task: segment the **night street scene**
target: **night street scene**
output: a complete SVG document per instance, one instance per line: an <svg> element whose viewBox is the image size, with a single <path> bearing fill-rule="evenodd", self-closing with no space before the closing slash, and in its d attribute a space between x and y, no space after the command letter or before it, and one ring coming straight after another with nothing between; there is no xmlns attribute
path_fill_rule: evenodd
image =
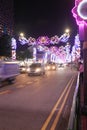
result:
<svg viewBox="0 0 87 130"><path fill-rule="evenodd" d="M87 0L52 0L48 1L46 0L39 1L27 0L23 1L13 0L0 0L0 130L87 130Z"/></svg>

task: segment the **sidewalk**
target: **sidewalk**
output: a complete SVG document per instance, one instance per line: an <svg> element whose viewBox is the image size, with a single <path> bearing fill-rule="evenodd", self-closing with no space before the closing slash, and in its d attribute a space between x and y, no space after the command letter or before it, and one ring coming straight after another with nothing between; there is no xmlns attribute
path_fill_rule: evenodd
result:
<svg viewBox="0 0 87 130"><path fill-rule="evenodd" d="M80 87L80 119L79 126L79 130L87 130L87 112L84 111L87 110L86 108L85 110L83 106L84 104L84 86L82 84Z"/></svg>

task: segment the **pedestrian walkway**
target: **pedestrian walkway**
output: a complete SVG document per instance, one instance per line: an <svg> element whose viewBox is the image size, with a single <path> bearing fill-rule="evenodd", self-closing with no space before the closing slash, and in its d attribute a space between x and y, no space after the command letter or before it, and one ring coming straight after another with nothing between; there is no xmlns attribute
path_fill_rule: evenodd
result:
<svg viewBox="0 0 87 130"><path fill-rule="evenodd" d="M82 83L80 86L80 109L81 107L80 111L80 115L79 126L79 130L87 130L87 116L86 109L84 107L84 87Z"/></svg>

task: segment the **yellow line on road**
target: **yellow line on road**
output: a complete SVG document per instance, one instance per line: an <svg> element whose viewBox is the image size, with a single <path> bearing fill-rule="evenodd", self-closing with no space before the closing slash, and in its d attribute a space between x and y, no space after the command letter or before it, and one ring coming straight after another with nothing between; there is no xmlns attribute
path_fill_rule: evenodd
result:
<svg viewBox="0 0 87 130"><path fill-rule="evenodd" d="M16 88L24 88L25 86L21 84L21 85L16 86Z"/></svg>
<svg viewBox="0 0 87 130"><path fill-rule="evenodd" d="M11 90L5 90L1 92L0 91L0 95L6 94L11 92Z"/></svg>
<svg viewBox="0 0 87 130"><path fill-rule="evenodd" d="M60 97L55 105L52 110L50 114L45 122L42 127L41 130L46 130L47 127L53 115L54 114L57 107L61 101L63 97L66 92L66 91L70 84L73 79L73 76L68 83ZM52 130L54 130L53 128Z"/></svg>
<svg viewBox="0 0 87 130"><path fill-rule="evenodd" d="M74 79L73 79L66 94L65 96L62 104L59 111L58 112L56 117L54 121L50 130L55 130L56 126L58 122L63 109L69 94L73 83L74 81Z"/></svg>

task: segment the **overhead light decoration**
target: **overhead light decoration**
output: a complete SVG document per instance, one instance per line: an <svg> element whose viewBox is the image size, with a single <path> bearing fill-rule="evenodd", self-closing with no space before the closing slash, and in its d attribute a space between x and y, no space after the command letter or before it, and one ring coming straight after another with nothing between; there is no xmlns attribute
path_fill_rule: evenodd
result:
<svg viewBox="0 0 87 130"><path fill-rule="evenodd" d="M16 50L17 46L16 39L12 37L11 42L12 51L11 49L12 55L12 59L15 60L16 58Z"/></svg>
<svg viewBox="0 0 87 130"><path fill-rule="evenodd" d="M62 35L61 36L59 39L59 41L66 43L69 39L70 35L66 33L65 33Z"/></svg>
<svg viewBox="0 0 87 130"><path fill-rule="evenodd" d="M87 16L87 0L81 0L83 1L79 0L75 0L75 5L73 9L72 8L73 17L75 17L77 25L86 24L87 24L87 18L86 20Z"/></svg>
<svg viewBox="0 0 87 130"><path fill-rule="evenodd" d="M84 0L80 2L77 8L77 12L80 17L85 20L87 20L87 0Z"/></svg>
<svg viewBox="0 0 87 130"><path fill-rule="evenodd" d="M16 51L17 46L16 39L12 37L11 41L11 45L12 49L15 49Z"/></svg>
<svg viewBox="0 0 87 130"><path fill-rule="evenodd" d="M50 47L50 51L53 53L57 52L58 48L54 46L52 47Z"/></svg>
<svg viewBox="0 0 87 130"><path fill-rule="evenodd" d="M40 53L41 52L45 50L43 46L39 45L38 44L37 49Z"/></svg>
<svg viewBox="0 0 87 130"><path fill-rule="evenodd" d="M81 44L79 39L79 35L78 34L75 36L74 45L73 44L71 52L72 60L72 61L79 60L81 56Z"/></svg>
<svg viewBox="0 0 87 130"><path fill-rule="evenodd" d="M19 37L19 41L21 45L27 44L28 42L29 41L25 38L23 33L20 33Z"/></svg>
<svg viewBox="0 0 87 130"><path fill-rule="evenodd" d="M28 45L36 45L36 39L32 37L29 37L28 40Z"/></svg>
<svg viewBox="0 0 87 130"><path fill-rule="evenodd" d="M23 45L24 45L28 43L28 40L24 37L19 37L20 44Z"/></svg>
<svg viewBox="0 0 87 130"><path fill-rule="evenodd" d="M37 39L37 44L44 45L49 45L49 38L46 36L42 36Z"/></svg>
<svg viewBox="0 0 87 130"><path fill-rule="evenodd" d="M56 35L50 38L50 44L58 44L59 42L59 37Z"/></svg>
<svg viewBox="0 0 87 130"><path fill-rule="evenodd" d="M62 42L66 43L69 39L70 36L68 32L65 33L61 36L59 37L56 35L50 38L47 36L41 36L36 39L32 37L29 37L27 40L26 36L25 38L23 33L22 32L19 36L19 41L21 45L26 45L24 44L33 45L39 45L46 46L52 44L54 45L60 43L58 42Z"/></svg>

